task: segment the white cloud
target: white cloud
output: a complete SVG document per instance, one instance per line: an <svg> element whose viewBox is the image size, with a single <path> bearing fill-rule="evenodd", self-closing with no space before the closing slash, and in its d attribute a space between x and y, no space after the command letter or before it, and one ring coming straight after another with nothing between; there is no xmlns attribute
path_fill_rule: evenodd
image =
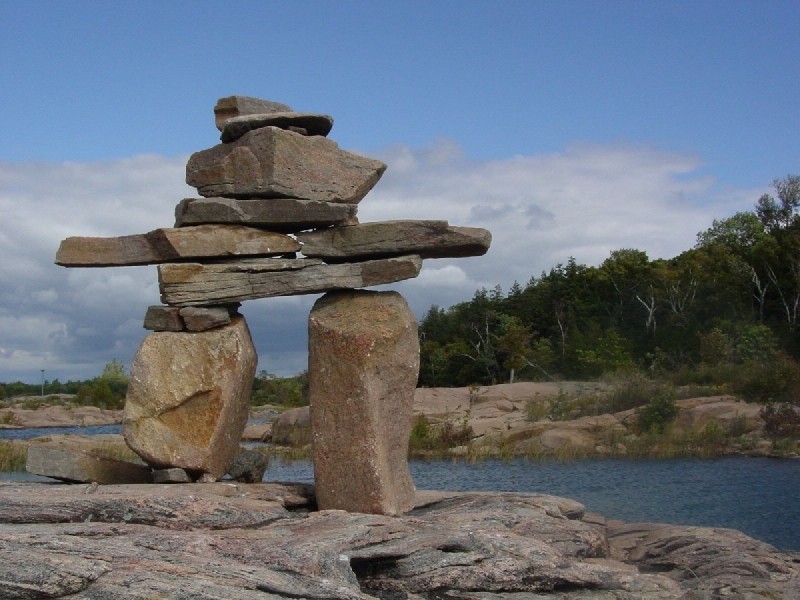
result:
<svg viewBox="0 0 800 600"><path fill-rule="evenodd" d="M443 140L420 150L399 146L387 149L381 158L390 165L386 175L358 207L361 222L394 219L443 219L453 224L486 227L493 233L492 247L485 257L426 261L419 279L386 287L403 293L418 316L434 304L445 306L470 299L477 288L501 285L505 290L516 280L522 283L572 256L581 263L598 264L614 249L629 247L645 250L651 258L672 256L693 246L697 232L710 226L711 221L750 208L764 189L723 189L702 171L702 161L697 157L634 145L575 144L558 153L479 162L468 159L454 142ZM183 184L186 157L145 156L91 163L0 163L0 257L0 381L19 379L37 382L41 367L62 380L96 376L110 359L129 362L146 332L140 326L147 306L159 302L155 267L67 270L52 264L59 242L67 236L112 236L144 232L173 224L175 204L195 191ZM315 298L294 297L248 302L243 307L261 358L260 368L279 375L300 371L304 364L308 312Z"/></svg>

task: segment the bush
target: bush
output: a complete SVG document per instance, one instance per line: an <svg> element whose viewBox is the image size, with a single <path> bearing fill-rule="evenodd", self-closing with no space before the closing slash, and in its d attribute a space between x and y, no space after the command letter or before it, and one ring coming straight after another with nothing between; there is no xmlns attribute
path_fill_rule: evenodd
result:
<svg viewBox="0 0 800 600"><path fill-rule="evenodd" d="M676 417L679 411L673 394L665 393L662 392L654 397L644 406L637 410L637 423L638 427L641 432L664 433L668 427Z"/></svg>
<svg viewBox="0 0 800 600"><path fill-rule="evenodd" d="M652 400L662 396L674 398L675 394L674 387L667 383L651 380L639 371L631 370L625 370L611 374L606 380L610 387L605 397L605 409L609 412L619 412L643 406L649 404Z"/></svg>
<svg viewBox="0 0 800 600"><path fill-rule="evenodd" d="M425 415L418 415L414 421L409 442L409 450L414 451L427 451L446 450L454 447L468 444L472 440L473 431L465 417L459 424L448 420L438 425L431 425Z"/></svg>
<svg viewBox="0 0 800 600"><path fill-rule="evenodd" d="M786 403L773 403L767 405L761 409L759 413L765 424L765 431L773 439L798 437L800 434L800 409L796 406Z"/></svg>
<svg viewBox="0 0 800 600"><path fill-rule="evenodd" d="M759 403L783 402L796 403L800 402L800 367L797 362L786 356L778 354L774 356L769 360L750 360L738 366L733 375L731 383L731 388L734 393L741 396L745 401Z"/></svg>

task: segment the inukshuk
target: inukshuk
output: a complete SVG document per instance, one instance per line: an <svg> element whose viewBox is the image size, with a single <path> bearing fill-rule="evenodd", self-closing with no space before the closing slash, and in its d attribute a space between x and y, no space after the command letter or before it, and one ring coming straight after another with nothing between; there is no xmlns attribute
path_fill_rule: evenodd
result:
<svg viewBox="0 0 800 600"><path fill-rule="evenodd" d="M244 300L298 294L325 293L312 308L309 320L309 370L314 466L318 507L397 515L412 507L414 489L406 462L413 395L419 368L417 324L403 297L395 292L371 292L358 289L417 277L424 258L476 256L487 252L491 237L485 229L449 226L445 221L390 221L359 224L356 207L377 182L387 166L382 162L344 151L326 137L334 123L330 116L295 112L285 105L236 95L219 100L213 112L223 143L190 156L185 179L203 197L184 199L176 207L176 227L115 238L70 237L62 242L55 262L68 268L157 264L162 306L150 306L145 317L146 336L133 361L125 411L124 435L128 445L155 469L180 467L195 478L214 479L224 475L235 454L247 418L250 388L258 361L246 323L237 309Z"/></svg>

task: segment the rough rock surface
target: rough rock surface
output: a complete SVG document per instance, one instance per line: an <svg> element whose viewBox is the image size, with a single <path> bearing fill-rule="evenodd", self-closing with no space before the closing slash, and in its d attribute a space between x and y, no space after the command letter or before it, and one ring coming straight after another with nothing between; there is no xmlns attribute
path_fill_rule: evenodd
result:
<svg viewBox="0 0 800 600"><path fill-rule="evenodd" d="M302 446L311 443L311 430L309 408L308 406L291 408L283 412L273 421L271 431L271 442L276 445L295 446Z"/></svg>
<svg viewBox="0 0 800 600"><path fill-rule="evenodd" d="M218 99L214 108L215 120L215 124L220 131L222 131L227 120L243 115L285 112L290 112L293 110L288 105L281 103L248 96L239 96L235 95Z"/></svg>
<svg viewBox="0 0 800 600"><path fill-rule="evenodd" d="M62 438L51 442L29 444L27 452L26 470L34 474L74 482L95 482L99 484L148 483L152 481L151 471L145 464L126 461L105 456L97 446L76 439L72 440Z"/></svg>
<svg viewBox="0 0 800 600"><path fill-rule="evenodd" d="M289 236L242 225L205 224L190 227L157 229L148 233L106 238L96 237L70 237L62 241L56 256L56 264L71 267L100 267L154 264L192 258L221 258L233 256L268 256L296 252L300 245Z"/></svg>
<svg viewBox="0 0 800 600"><path fill-rule="evenodd" d="M407 459L413 400L419 367L419 342L415 317L402 297L395 292L352 291L327 294L316 302L309 317L309 389L311 424L317 500L320 507L378 514L399 514L412 507L414 494Z"/></svg>
<svg viewBox="0 0 800 600"><path fill-rule="evenodd" d="M210 198L185 198L175 208L176 228L203 223L223 223L244 224L265 227L275 231L293 232L314 227L324 227L345 222L354 218L357 212L357 205L306 200L291 198L274 198L266 202L260 199Z"/></svg>
<svg viewBox="0 0 800 600"><path fill-rule="evenodd" d="M395 282L416 277L421 269L421 260L419 256L412 255L399 257L333 265L324 264L318 259L249 259L211 264L193 263L167 264L158 266L161 300L166 304L184 306L217 304L279 296L317 293L340 289L353 289Z"/></svg>
<svg viewBox="0 0 800 600"><path fill-rule="evenodd" d="M188 331L203 331L226 325L231 322L231 316L229 310L224 307L186 307L180 309L179 313Z"/></svg>
<svg viewBox="0 0 800 600"><path fill-rule="evenodd" d="M235 454L248 417L250 393L257 362L255 350L244 317L237 316L226 326L202 332L190 333L156 332L146 337L133 360L125 410L124 436L129 446L151 465L158 468L180 467L195 475L206 473L217 479L225 474Z"/></svg>
<svg viewBox="0 0 800 600"><path fill-rule="evenodd" d="M427 221L399 220L359 224L346 227L337 227L300 233L296 237L303 245L302 251L305 256L329 259L345 259L380 256L393 256L405 254L416 254L424 258L435 258L480 256L487 252L491 243L491 234L487 229L449 226L448 221Z"/></svg>
<svg viewBox="0 0 800 600"><path fill-rule="evenodd" d="M143 327L148 330L155 331L183 331L185 327L182 319L180 315L180 308L158 305L153 305L148 307L144 318Z"/></svg>
<svg viewBox="0 0 800 600"><path fill-rule="evenodd" d="M257 450L249 449L245 449L238 452L235 456L233 462L229 468L228 474L232 480L248 483L258 483L262 481L270 460L264 453Z"/></svg>
<svg viewBox="0 0 800 600"><path fill-rule="evenodd" d="M334 141L318 136L306 136L273 127L266 127L249 132L231 144L221 144L193 154L188 161L186 169L186 183L198 189L201 196L209 197L218 196L254 198L290 198L356 204L371 190L386 169L386 165L379 161L341 150Z"/></svg>
<svg viewBox="0 0 800 600"><path fill-rule="evenodd" d="M732 531L661 525L606 524L602 518L585 516L582 505L566 499L534 494L417 492L415 509L401 517L315 510L311 486L267 484L222 484L95 486L0 482L0 598L68 597L81 600L175 598L207 600L268 600L282 598L314 598L320 600L417 599L506 600L645 600L733 598L795 600L800 592L797 558Z"/></svg>

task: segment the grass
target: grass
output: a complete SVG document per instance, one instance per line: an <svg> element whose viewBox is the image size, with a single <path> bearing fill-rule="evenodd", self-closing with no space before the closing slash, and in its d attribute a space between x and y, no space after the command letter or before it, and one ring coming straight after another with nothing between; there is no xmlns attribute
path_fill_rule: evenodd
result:
<svg viewBox="0 0 800 600"><path fill-rule="evenodd" d="M7 472L17 472L24 471L27 459L27 443L21 442L16 442L0 440L0 471Z"/></svg>

